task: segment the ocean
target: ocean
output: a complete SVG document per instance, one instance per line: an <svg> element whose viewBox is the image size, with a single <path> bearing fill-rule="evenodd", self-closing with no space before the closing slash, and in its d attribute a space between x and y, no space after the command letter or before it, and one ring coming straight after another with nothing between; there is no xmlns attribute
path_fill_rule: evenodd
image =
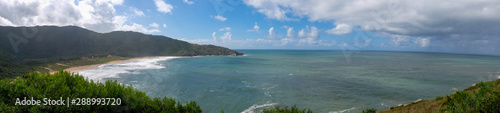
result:
<svg viewBox="0 0 500 113"><path fill-rule="evenodd" d="M91 69L77 72L93 80L116 80L120 83L131 85L151 97L171 97L182 102L194 100L200 105L204 112L211 113L219 113L222 109L227 113L243 112L247 113L258 112L264 108L268 108L276 106L291 106L295 105L300 108L310 108L313 112L324 113L357 112L369 108L374 108L378 110L385 110L400 104L406 104L419 99L429 99L454 93L452 87L462 90L478 82L498 79L500 75L500 57L493 56L435 53L409 52L359 51L352 52L325 50L238 50L246 54L245 56L208 56L186 57L168 57L145 59L115 64L106 64Z"/></svg>

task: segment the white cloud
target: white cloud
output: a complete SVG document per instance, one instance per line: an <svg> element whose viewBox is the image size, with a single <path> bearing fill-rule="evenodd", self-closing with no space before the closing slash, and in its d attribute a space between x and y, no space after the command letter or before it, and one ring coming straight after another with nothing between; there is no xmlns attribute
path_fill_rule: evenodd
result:
<svg viewBox="0 0 500 113"><path fill-rule="evenodd" d="M494 0L468 1L470 0L446 1L424 0L411 1L409 0L378 0L374 1L368 0L272 0L242 0L247 5L256 9L255 10L270 19L283 20L289 20L293 18L307 19L312 22L319 21L327 21L334 22L337 26L326 31L326 33L333 34L348 34L353 31L349 29L342 29L342 26L353 28L359 27L362 31L379 32L383 32L396 35L416 37L434 37L427 40L423 39L424 43L419 43L425 46L427 41L433 44L445 45L448 47L455 48L458 53L465 50L476 51L480 48L487 47L494 48L490 51L498 51L499 45L491 42L499 42L500 31L500 1ZM386 37L391 39L391 43L402 46L406 43L411 43L412 41L406 37ZM482 45L472 44L476 40L488 40L489 43ZM452 37L453 34L459 34L459 38ZM301 33L299 30L299 37Z"/></svg>
<svg viewBox="0 0 500 113"><path fill-rule="evenodd" d="M153 24L149 24L149 26L157 29L159 28L159 25L156 23L151 23Z"/></svg>
<svg viewBox="0 0 500 113"><path fill-rule="evenodd" d="M163 0L154 0L155 4L157 8L157 11L164 13L168 13L172 14L173 6L170 4L165 3Z"/></svg>
<svg viewBox="0 0 500 113"><path fill-rule="evenodd" d="M379 33L374 36L379 37L381 37L388 38L391 43L395 46L402 47L406 47L410 46L410 45L412 41L412 40L411 36L405 35L399 35L387 33Z"/></svg>
<svg viewBox="0 0 500 113"><path fill-rule="evenodd" d="M274 39L278 39L282 37L275 32L274 31L274 27L271 27L268 32L269 32L269 38Z"/></svg>
<svg viewBox="0 0 500 113"><path fill-rule="evenodd" d="M428 38L418 37L417 39L413 40L413 43L421 47L426 47L430 46L430 39Z"/></svg>
<svg viewBox="0 0 500 113"><path fill-rule="evenodd" d="M214 41L218 41L217 40L216 32L213 32L212 36Z"/></svg>
<svg viewBox="0 0 500 113"><path fill-rule="evenodd" d="M295 20L288 17L287 17L286 13L289 13L290 11L286 9L280 8L281 3L285 3L288 1L282 0L243 0L246 4L252 6L256 8L259 13L263 13L268 18L280 20Z"/></svg>
<svg viewBox="0 0 500 113"><path fill-rule="evenodd" d="M281 39L281 44L279 45L283 46L286 45L290 43L293 43L295 40L292 38L285 38Z"/></svg>
<svg viewBox="0 0 500 113"><path fill-rule="evenodd" d="M231 32L228 32L224 33L224 35L220 37L220 40L224 41L228 41L232 40L232 36Z"/></svg>
<svg viewBox="0 0 500 113"><path fill-rule="evenodd" d="M299 37L306 38L311 38L315 39L319 38L319 30L314 26L313 25L310 29L307 25L306 28L307 29L301 29L298 34Z"/></svg>
<svg viewBox="0 0 500 113"><path fill-rule="evenodd" d="M228 19L219 15L213 16L211 15L209 16L220 21L225 21Z"/></svg>
<svg viewBox="0 0 500 113"><path fill-rule="evenodd" d="M183 0L183 2L189 5L194 4L194 2L192 1L187 0Z"/></svg>
<svg viewBox="0 0 500 113"><path fill-rule="evenodd" d="M231 27L225 27L218 30L221 31L225 31L223 30L230 31L231 29Z"/></svg>
<svg viewBox="0 0 500 113"><path fill-rule="evenodd" d="M314 26L313 25L310 29L307 25L306 28L307 29L302 29L298 32L298 36L302 38L304 38L299 40L299 45L313 45L318 44L317 40L319 39L319 33L320 33L318 29Z"/></svg>
<svg viewBox="0 0 500 113"><path fill-rule="evenodd" d="M337 23L342 23L353 26L360 26L366 30L373 30L389 32L399 34L413 35L430 34L439 34L455 32L464 30L464 26L476 28L486 23L497 23L494 25L486 25L490 27L500 24L500 9L499 5L500 1L496 0L472 1L463 0L459 1L445 1L423 0L414 1L394 0L379 0L375 1L355 0L346 1L342 0L243 0L246 5L256 8L258 12L263 14L268 18L280 20L286 20L290 16L304 18L308 18L309 21L334 21Z"/></svg>
<svg viewBox="0 0 500 113"><path fill-rule="evenodd" d="M253 32L251 31L259 32L260 27L258 25L256 21L255 24L253 28L254 29L248 30L247 31Z"/></svg>
<svg viewBox="0 0 500 113"><path fill-rule="evenodd" d="M273 34L274 30L274 27L271 27L269 30L269 35L273 35L274 33Z"/></svg>
<svg viewBox="0 0 500 113"><path fill-rule="evenodd" d="M135 14L133 15L140 16L145 16L144 12L134 7L130 7L130 10Z"/></svg>
<svg viewBox="0 0 500 113"><path fill-rule="evenodd" d="M326 31L324 32L331 34L342 35L349 34L351 33L353 28L352 27L352 26L347 24L341 23L342 24L337 24L336 27Z"/></svg>
<svg viewBox="0 0 500 113"><path fill-rule="evenodd" d="M217 33L215 32L212 33L213 41L218 41L227 42L232 40L232 36L231 32L227 32L222 35L224 36L217 37Z"/></svg>
<svg viewBox="0 0 500 113"><path fill-rule="evenodd" d="M127 31L135 31L145 33L150 33L161 32L157 29L153 29L149 30L144 27L143 26L139 24L134 23L131 25L124 25L118 28L118 30Z"/></svg>
<svg viewBox="0 0 500 113"><path fill-rule="evenodd" d="M138 32L148 33L157 32L157 30L152 30L146 29L141 25L134 23L127 24L128 18L124 16L116 15L114 5L121 5L124 0L104 0L100 1L84 0L79 1L67 0L54 1L36 0L25 0L21 1L13 0L4 0L0 2L0 25L15 26L24 26L47 25L63 26L72 25L77 26L99 32L107 32L126 29L129 30L138 30Z"/></svg>
<svg viewBox="0 0 500 113"><path fill-rule="evenodd" d="M163 24L163 27L166 28L168 26L165 24Z"/></svg>
<svg viewBox="0 0 500 113"><path fill-rule="evenodd" d="M268 40L259 38L258 39L254 41L259 42L267 43L274 42L272 40Z"/></svg>
<svg viewBox="0 0 500 113"><path fill-rule="evenodd" d="M295 32L293 31L293 27L286 27L288 28L287 31L287 37L291 38L294 37Z"/></svg>
<svg viewBox="0 0 500 113"><path fill-rule="evenodd" d="M124 0L111 0L111 3L115 5L122 5Z"/></svg>

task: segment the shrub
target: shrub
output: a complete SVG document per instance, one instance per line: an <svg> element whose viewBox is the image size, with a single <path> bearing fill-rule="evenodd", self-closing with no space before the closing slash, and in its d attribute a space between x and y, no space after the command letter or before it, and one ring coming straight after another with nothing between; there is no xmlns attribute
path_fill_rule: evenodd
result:
<svg viewBox="0 0 500 113"><path fill-rule="evenodd" d="M373 108L369 108L371 109L362 110L362 113L376 113L376 110Z"/></svg>
<svg viewBox="0 0 500 113"><path fill-rule="evenodd" d="M288 106L286 106L282 108L278 106L277 106L273 109L265 109L264 108L263 113L311 113L313 112L309 109L299 109L295 106L297 105L295 105L289 109Z"/></svg>
<svg viewBox="0 0 500 113"><path fill-rule="evenodd" d="M500 87L498 87L500 83L500 79L495 81L489 82L482 82L477 84L476 86L478 89L471 92L460 91L455 93L455 94L446 97L446 101L444 104L447 106L440 111L445 112L496 112L500 112Z"/></svg>
<svg viewBox="0 0 500 113"><path fill-rule="evenodd" d="M442 100L444 98L442 96L438 96L437 95L436 100Z"/></svg>
<svg viewBox="0 0 500 113"><path fill-rule="evenodd" d="M156 97L152 99L143 92L137 90L130 86L127 87L118 83L115 81L107 81L103 83L86 80L83 76L65 71L60 70L60 71L53 74L43 73L42 74L34 72L15 79L5 79L0 81L0 112L160 112L199 113L203 112L194 100L184 105L174 99L165 97L161 99ZM43 98L57 99L61 98L65 99L69 97L70 99L81 98L121 98L121 105L102 105L64 106L35 105L27 106L20 106L15 104L17 98L24 99L24 97L29 98L33 97L36 100L42 100L43 104Z"/></svg>

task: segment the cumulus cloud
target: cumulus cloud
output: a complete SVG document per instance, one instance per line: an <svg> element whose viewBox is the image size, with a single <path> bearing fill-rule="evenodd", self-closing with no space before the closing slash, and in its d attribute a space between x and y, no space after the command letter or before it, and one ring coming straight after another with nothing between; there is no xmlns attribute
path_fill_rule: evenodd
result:
<svg viewBox="0 0 500 113"><path fill-rule="evenodd" d="M275 32L274 31L274 27L271 27L268 32L269 32L269 38L274 39L278 39L282 37Z"/></svg>
<svg viewBox="0 0 500 113"><path fill-rule="evenodd" d="M309 28L309 26L306 26L306 29L301 29L298 34L299 37L306 38L311 38L315 39L319 38L319 30L314 26L313 26Z"/></svg>
<svg viewBox="0 0 500 113"><path fill-rule="evenodd" d="M163 24L163 27L166 28L168 26L165 24Z"/></svg>
<svg viewBox="0 0 500 113"><path fill-rule="evenodd" d="M299 45L304 45L308 44L309 45L313 45L318 44L317 40L319 39L319 33L320 33L318 29L314 26L310 27L310 29L307 25L306 28L307 29L302 29L298 32L298 36L302 38L302 39L299 40Z"/></svg>
<svg viewBox="0 0 500 113"><path fill-rule="evenodd" d="M110 0L112 4L117 5L122 5L124 0ZM105 1L107 0L102 0Z"/></svg>
<svg viewBox="0 0 500 113"><path fill-rule="evenodd" d="M420 47L429 47L431 43L431 37L413 37L405 35L398 35L386 33L380 33L374 36L387 38L390 40L390 44L395 45L393 46L404 47L409 47L413 46Z"/></svg>
<svg viewBox="0 0 500 113"><path fill-rule="evenodd" d="M217 37L217 33L215 32L214 32L212 33L213 41L217 41L228 42L232 40L232 36L231 32L227 32L222 35L223 36Z"/></svg>
<svg viewBox="0 0 500 113"><path fill-rule="evenodd" d="M421 40L433 44L446 44L449 46L457 48L463 45L478 49L486 46L496 48L500 46L490 43L498 41L500 26L500 6L499 8L500 1L496 0L469 1L465 0L453 1L445 1L423 0L414 1L402 0L379 0L375 1L357 0L351 0L347 1L343 0L243 0L246 5L255 8L256 11L271 19L282 20L289 20L292 18L304 18L310 21L326 21L335 22L336 26L324 32L331 34L350 34L352 28L357 27L364 31L377 32L382 32L401 36L397 38L389 37L397 45L403 45L403 42L411 42L411 40L402 36L421 37L435 37ZM478 45L472 44L476 40L486 40L491 42L485 45ZM451 36L459 34L459 38ZM425 43L418 43L431 47Z"/></svg>
<svg viewBox="0 0 500 113"><path fill-rule="evenodd" d="M225 21L228 19L224 17L219 15L213 16L211 15L209 16L217 20L221 21Z"/></svg>
<svg viewBox="0 0 500 113"><path fill-rule="evenodd" d="M292 43L296 41L292 38L285 38L281 39L281 44L279 45L283 46L288 44L291 43Z"/></svg>
<svg viewBox="0 0 500 113"><path fill-rule="evenodd" d="M134 31L146 33L150 33L161 32L157 29L148 29L139 24L134 23L131 25L124 25L118 28L118 30L127 31Z"/></svg>
<svg viewBox="0 0 500 113"><path fill-rule="evenodd" d="M400 34L413 35L438 34L461 31L464 26L471 27L475 27L481 24L493 22L500 23L500 15L496 15L500 12L500 7L497 7L500 2L495 0L473 1L442 1L424 0L414 1L392 0L381 0L375 1L353 0L349 1L337 0L294 0L290 1L286 0L244 0L244 3L257 9L261 13L272 19L282 20L288 18L287 14L296 17L306 17L311 21L334 21L338 23L342 23L355 26L360 26L364 29L382 31Z"/></svg>
<svg viewBox="0 0 500 113"><path fill-rule="evenodd" d="M294 34L296 33L293 31L293 27L284 27L287 28L287 37L291 38L295 36Z"/></svg>
<svg viewBox="0 0 500 113"><path fill-rule="evenodd" d="M259 38L258 39L254 41L259 42L267 43L274 42L272 40L268 40Z"/></svg>
<svg viewBox="0 0 500 113"><path fill-rule="evenodd" d="M430 44L430 39L428 38L418 37L417 39L413 40L413 44L414 43L419 46L422 47L428 47Z"/></svg>
<svg viewBox="0 0 500 113"><path fill-rule="evenodd" d="M183 0L183 2L189 5L194 4L194 2L192 1L187 0Z"/></svg>
<svg viewBox="0 0 500 113"><path fill-rule="evenodd" d="M274 27L271 27L269 30L269 35L271 35L275 34L274 31Z"/></svg>
<svg viewBox="0 0 500 113"><path fill-rule="evenodd" d="M220 40L224 41L228 41L232 40L232 36L231 32L228 32L224 33L224 35L220 37Z"/></svg>
<svg viewBox="0 0 500 113"><path fill-rule="evenodd" d="M253 27L253 29L249 30L246 31L253 32L251 31L259 32L260 27L258 25L256 21Z"/></svg>
<svg viewBox="0 0 500 113"><path fill-rule="evenodd" d="M212 36L214 41L218 41L217 40L216 32L213 32Z"/></svg>
<svg viewBox="0 0 500 113"><path fill-rule="evenodd" d="M145 16L144 12L134 7L130 7L130 9L134 14L136 16Z"/></svg>
<svg viewBox="0 0 500 113"><path fill-rule="evenodd" d="M283 7L281 3L284 3L288 1L282 0L243 0L246 4L254 7L257 8L257 11L264 14L268 18L280 20L296 20L288 17L287 17L286 13L288 13L291 11L284 9L286 8L281 8Z"/></svg>
<svg viewBox="0 0 500 113"><path fill-rule="evenodd" d="M158 12L167 13L168 13L172 14L173 6L170 4L165 3L163 0L154 0L155 6L156 4L157 10Z"/></svg>
<svg viewBox="0 0 500 113"><path fill-rule="evenodd" d="M411 36L405 35L399 35L387 33L379 33L374 36L379 37L387 38L389 39L392 45L400 47L407 47L411 45L412 45L412 40Z"/></svg>
<svg viewBox="0 0 500 113"><path fill-rule="evenodd" d="M17 26L53 25L60 26L64 26L71 25L78 26L98 32L108 32L118 30L131 30L145 33L160 32L157 30L151 30L146 28L141 25L134 23L127 24L128 18L124 16L116 15L114 5L119 5L123 4L123 0L106 0L98 1L88 0L76 1L70 0L48 1L42 0L25 0L21 1L13 0L0 1L0 21L0 25Z"/></svg>
<svg viewBox="0 0 500 113"><path fill-rule="evenodd" d="M225 31L223 30L230 31L231 29L231 27L225 27L218 30L221 31Z"/></svg>
<svg viewBox="0 0 500 113"><path fill-rule="evenodd" d="M353 28L352 26L347 24L342 23L337 25L336 26L336 27L326 31L324 32L331 34L342 35L349 34L351 33Z"/></svg>
<svg viewBox="0 0 500 113"><path fill-rule="evenodd" d="M149 26L157 29L159 28L159 25L156 23L151 23L153 24L149 24Z"/></svg>

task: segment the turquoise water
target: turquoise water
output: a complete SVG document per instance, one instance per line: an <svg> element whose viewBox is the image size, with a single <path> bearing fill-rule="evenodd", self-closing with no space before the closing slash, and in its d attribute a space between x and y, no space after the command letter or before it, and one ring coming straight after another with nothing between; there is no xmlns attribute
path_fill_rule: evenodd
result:
<svg viewBox="0 0 500 113"><path fill-rule="evenodd" d="M139 90L144 91L151 97L172 97L182 102L196 100L204 111L210 113L220 112L221 108L230 113L239 112L255 112L269 107L285 105L290 106L296 105L300 108L309 108L314 112L324 113L345 111L358 112L367 108L375 108L379 110L384 110L396 105L408 103L420 99L428 99L453 93L452 88L464 89L477 82L495 80L500 76L500 57L472 55L425 53L368 51L360 51L348 56L350 63L342 51L310 51L288 50L240 50L247 56L213 56L191 57L171 57L141 60L117 64L103 65L93 69L82 71L80 73L92 79L101 80L115 80L124 84L131 84Z"/></svg>

